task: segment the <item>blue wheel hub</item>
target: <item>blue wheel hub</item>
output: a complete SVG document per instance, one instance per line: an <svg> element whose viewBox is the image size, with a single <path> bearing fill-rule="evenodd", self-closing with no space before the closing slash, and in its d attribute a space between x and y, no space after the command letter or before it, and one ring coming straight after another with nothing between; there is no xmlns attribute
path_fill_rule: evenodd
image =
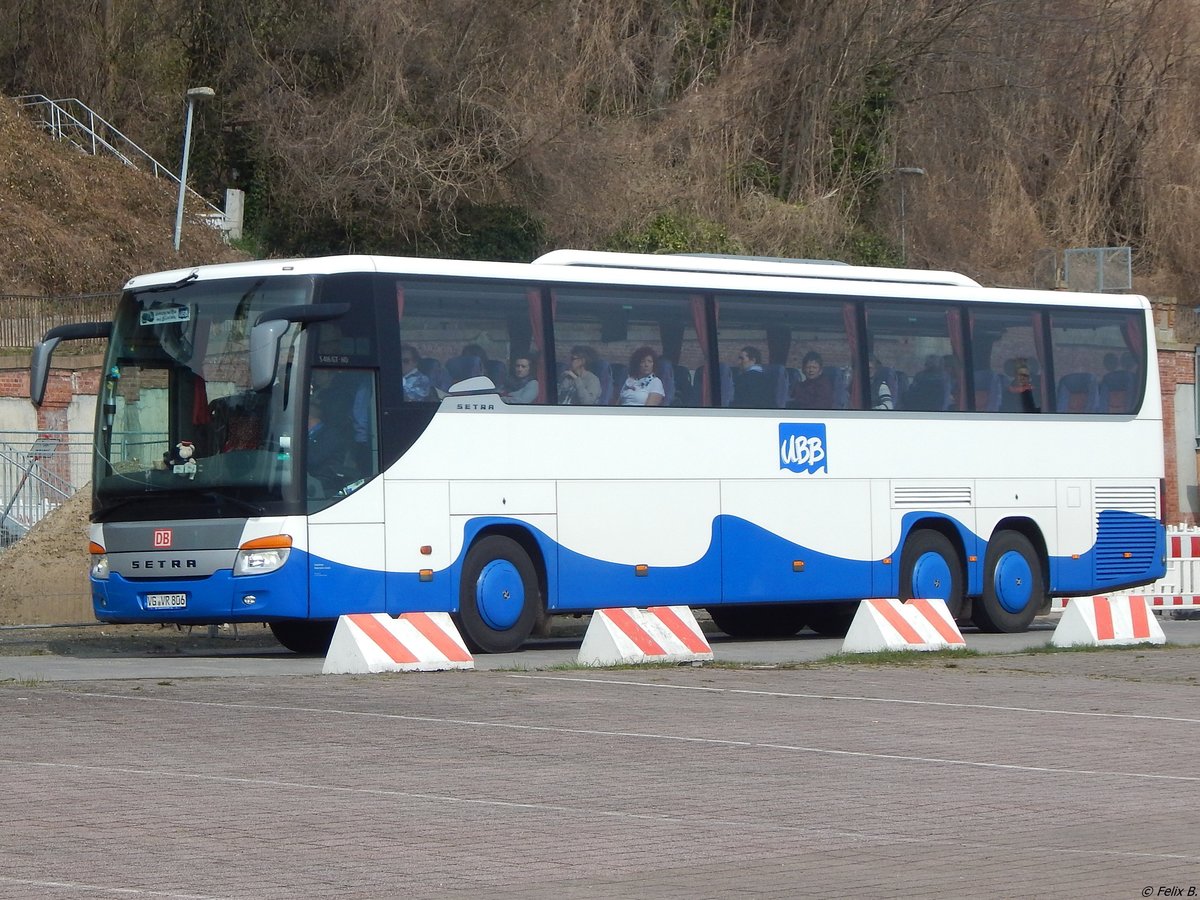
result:
<svg viewBox="0 0 1200 900"><path fill-rule="evenodd" d="M476 608L485 624L495 630L502 631L513 627L520 617L525 601L524 584L516 567L508 560L493 560L483 567L476 581L475 590Z"/></svg>
<svg viewBox="0 0 1200 900"><path fill-rule="evenodd" d="M1027 607L1032 597L1033 574L1028 562L1023 554L1011 551L1003 554L998 561L995 568L993 585L996 598L1002 608L1009 613L1019 613Z"/></svg>
<svg viewBox="0 0 1200 900"><path fill-rule="evenodd" d="M913 569L911 588L913 597L921 599L941 599L947 602L951 600L950 593L952 586L952 574L949 565L940 553L929 552L923 554L917 559Z"/></svg>

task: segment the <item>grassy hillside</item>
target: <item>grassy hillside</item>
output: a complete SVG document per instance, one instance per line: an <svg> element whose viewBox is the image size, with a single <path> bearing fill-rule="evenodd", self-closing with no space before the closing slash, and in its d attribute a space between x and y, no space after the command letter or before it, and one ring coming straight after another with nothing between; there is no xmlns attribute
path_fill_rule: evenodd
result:
<svg viewBox="0 0 1200 900"><path fill-rule="evenodd" d="M0 96L0 235L0 293L52 294L115 291L133 274L178 266L240 259L246 256L224 244L218 232L194 220L185 220L180 253L174 253L172 241L177 195L171 183L130 168L113 157L91 157L65 143L53 141L22 116L12 101Z"/></svg>

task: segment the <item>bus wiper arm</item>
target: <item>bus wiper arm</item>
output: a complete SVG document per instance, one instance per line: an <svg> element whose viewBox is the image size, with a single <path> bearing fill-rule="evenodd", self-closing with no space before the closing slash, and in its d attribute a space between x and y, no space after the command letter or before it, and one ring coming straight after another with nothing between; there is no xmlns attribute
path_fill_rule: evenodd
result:
<svg viewBox="0 0 1200 900"><path fill-rule="evenodd" d="M158 285L142 288L136 288L130 292L135 295L145 293L167 292L183 288L192 282L198 279L198 272L194 271L180 280L169 284Z"/></svg>
<svg viewBox="0 0 1200 900"><path fill-rule="evenodd" d="M139 495L129 496L110 501L93 512L93 519L103 518L112 512L131 503L143 500L147 497L144 493Z"/></svg>

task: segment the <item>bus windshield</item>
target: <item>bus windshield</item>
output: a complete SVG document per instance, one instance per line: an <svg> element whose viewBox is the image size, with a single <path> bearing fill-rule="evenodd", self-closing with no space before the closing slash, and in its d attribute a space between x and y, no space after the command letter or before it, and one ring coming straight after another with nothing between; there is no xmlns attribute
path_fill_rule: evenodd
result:
<svg viewBox="0 0 1200 900"><path fill-rule="evenodd" d="M292 500L294 435L302 433L298 416L301 394L297 389L303 366L297 365L302 329L293 325L282 340L276 379L265 391L250 389L249 343L251 330L258 316L266 310L312 302L312 280L304 277L183 282L161 288L127 292L119 303L102 379L96 429L95 488L97 516L124 507L128 499L158 495L176 506L194 501L197 514L211 515L213 503L232 514L262 511L274 501Z"/></svg>

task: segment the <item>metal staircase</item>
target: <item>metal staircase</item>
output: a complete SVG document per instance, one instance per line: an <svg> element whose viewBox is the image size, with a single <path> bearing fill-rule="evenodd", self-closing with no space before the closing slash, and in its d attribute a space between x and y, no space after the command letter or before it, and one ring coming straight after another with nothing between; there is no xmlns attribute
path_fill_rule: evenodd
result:
<svg viewBox="0 0 1200 900"><path fill-rule="evenodd" d="M159 163L146 151L77 98L54 99L38 94L16 96L15 101L23 111L54 139L66 141L86 153L93 155L105 153L115 156L126 165L168 180L178 188L179 176ZM188 193L206 207L203 217L216 227L222 227L226 213L189 187Z"/></svg>
<svg viewBox="0 0 1200 900"><path fill-rule="evenodd" d="M4 432L0 444L0 519L0 547L6 547L22 536L43 517L71 497L86 478L90 435L37 434L28 450L19 449L14 442L23 436Z"/></svg>

